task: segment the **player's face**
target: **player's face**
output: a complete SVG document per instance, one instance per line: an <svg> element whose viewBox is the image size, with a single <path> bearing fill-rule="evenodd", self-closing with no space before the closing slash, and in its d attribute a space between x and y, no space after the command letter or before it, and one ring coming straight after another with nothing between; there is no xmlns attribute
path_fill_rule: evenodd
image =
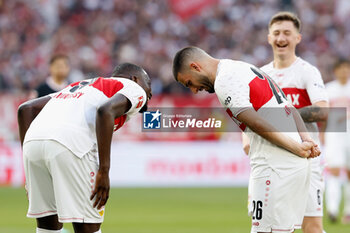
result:
<svg viewBox="0 0 350 233"><path fill-rule="evenodd" d="M350 64L348 63L342 63L341 65L337 67L334 71L335 77L341 82L346 82L350 77Z"/></svg>
<svg viewBox="0 0 350 233"><path fill-rule="evenodd" d="M301 36L300 34L291 21L279 21L275 23L269 28L268 41L269 43L272 47L274 54L274 55L281 56L286 56L286 57L295 55L295 50L296 46L301 40Z"/></svg>
<svg viewBox="0 0 350 233"><path fill-rule="evenodd" d="M50 65L50 72L52 76L57 78L61 80L62 80L66 79L70 71L70 66L69 68L68 60L66 59L61 58L56 60Z"/></svg>
<svg viewBox="0 0 350 233"><path fill-rule="evenodd" d="M209 78L201 74L192 72L191 73L183 73L185 74L179 73L178 76L178 82L180 83L191 90L193 92L192 93L196 94L200 91L204 90L208 92L209 93L215 93L214 86L210 81Z"/></svg>

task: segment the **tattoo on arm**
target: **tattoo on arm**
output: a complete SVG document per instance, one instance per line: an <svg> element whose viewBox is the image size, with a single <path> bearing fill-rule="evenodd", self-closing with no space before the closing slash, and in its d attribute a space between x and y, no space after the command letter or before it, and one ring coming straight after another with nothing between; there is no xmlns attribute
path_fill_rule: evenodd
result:
<svg viewBox="0 0 350 233"><path fill-rule="evenodd" d="M299 112L304 122L313 122L324 121L325 114L323 109L321 107L313 105L314 106L309 106L302 108L298 109Z"/></svg>

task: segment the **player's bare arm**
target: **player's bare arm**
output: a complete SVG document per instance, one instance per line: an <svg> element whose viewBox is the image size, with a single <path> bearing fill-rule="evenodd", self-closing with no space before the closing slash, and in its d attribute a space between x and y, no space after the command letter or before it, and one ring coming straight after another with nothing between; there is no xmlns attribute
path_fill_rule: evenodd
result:
<svg viewBox="0 0 350 233"><path fill-rule="evenodd" d="M295 107L291 106L290 108L292 111L293 117L295 122L300 136L303 142L308 142L312 144L313 144L313 146L311 150L312 153L310 154L309 158L313 158L318 156L319 154L320 156L320 151L318 146L312 139L309 134L307 130L304 122L299 113Z"/></svg>
<svg viewBox="0 0 350 233"><path fill-rule="evenodd" d="M250 141L248 136L243 132L242 133L242 141L243 149L246 155L250 154L249 153L250 147Z"/></svg>
<svg viewBox="0 0 350 233"><path fill-rule="evenodd" d="M259 135L272 143L281 147L301 157L308 158L310 155L313 144L308 142L301 144L295 141L291 138L283 134L265 120L258 115L254 109L247 109L239 114L237 117L238 120L242 122L247 126L253 131Z"/></svg>
<svg viewBox="0 0 350 233"><path fill-rule="evenodd" d="M312 105L308 106L298 109L299 112L304 122L315 122L326 121L328 117L328 108L329 106L327 101L320 101L318 102L317 102Z"/></svg>
<svg viewBox="0 0 350 233"><path fill-rule="evenodd" d="M106 203L108 199L110 186L109 181L110 157L110 149L114 126L114 120L119 117L125 114L131 107L131 103L125 96L120 94L116 94L112 98L102 105L97 109L96 118L96 132L98 148L99 158L99 168L98 172L96 176L96 183L95 188L90 198L92 200L95 196L96 198L93 206L99 209L103 207Z"/></svg>
<svg viewBox="0 0 350 233"><path fill-rule="evenodd" d="M24 142L25 135L31 123L40 112L42 109L51 98L49 95L43 97L27 101L19 106L17 114L19 129L19 134L21 145L23 145L23 140Z"/></svg>

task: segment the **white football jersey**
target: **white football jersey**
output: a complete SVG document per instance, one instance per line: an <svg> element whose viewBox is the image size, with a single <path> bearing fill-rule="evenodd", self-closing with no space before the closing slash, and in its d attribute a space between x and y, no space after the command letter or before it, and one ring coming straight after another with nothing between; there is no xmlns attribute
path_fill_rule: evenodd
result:
<svg viewBox="0 0 350 233"><path fill-rule="evenodd" d="M328 101L328 97L325 88L321 75L318 69L299 57L297 57L293 64L287 68L281 69L275 69L272 62L260 68L266 73L280 86L282 90L285 94L290 103L297 109L312 105L316 102L321 101ZM318 131L317 125L314 121L313 123L305 123L306 126L310 133L310 136L319 144Z"/></svg>
<svg viewBox="0 0 350 233"><path fill-rule="evenodd" d="M51 98L31 124L25 136L24 143L33 140L53 140L57 141L65 146L80 158L93 149L97 149L96 126L96 112L99 106L100 106L117 93L123 95L131 101L131 107L127 113L115 120L114 131L120 128L129 118L138 113L145 103L147 98L144 89L136 83L126 78L104 78L100 77L98 78L85 80L71 84L64 89L51 95Z"/></svg>
<svg viewBox="0 0 350 233"><path fill-rule="evenodd" d="M347 110L347 129L349 133L350 127L350 118L349 120L350 114L350 79L345 85L341 85L337 80L335 80L326 84L326 89L329 97L330 105L331 108L346 108ZM332 129L331 130L329 130L334 132L334 129L337 129L337 124L339 124L338 120L340 120L336 118L341 118L345 117L340 112L334 111L330 111L330 113L329 120L327 125L328 129Z"/></svg>
<svg viewBox="0 0 350 233"><path fill-rule="evenodd" d="M277 85L259 69L254 66L244 62L229 60L220 60L218 67L214 88L219 100L230 116L249 137L251 146L249 154L251 162L252 171L254 176L264 175L262 170L266 170L266 166L271 168L281 175L288 175L306 167L308 163L307 159L299 157L271 143L265 139L254 133L241 122L236 119L237 115L248 108L254 108L260 116L261 116L278 130L291 137L297 142L301 141L293 116L290 109L290 105Z"/></svg>

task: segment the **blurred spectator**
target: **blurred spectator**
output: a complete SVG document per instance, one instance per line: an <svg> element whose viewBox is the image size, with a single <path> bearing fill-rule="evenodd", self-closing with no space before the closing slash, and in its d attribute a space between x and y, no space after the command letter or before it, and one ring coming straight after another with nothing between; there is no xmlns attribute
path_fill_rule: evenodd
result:
<svg viewBox="0 0 350 233"><path fill-rule="evenodd" d="M37 96L37 97L41 97L61 90L67 86L68 84L68 80L67 80L70 70L68 57L66 55L58 54L53 56L50 60L50 76L42 83L36 88Z"/></svg>
<svg viewBox="0 0 350 233"><path fill-rule="evenodd" d="M272 55L265 41L267 32L266 26L271 15L282 9L288 9L295 12L304 23L302 27L303 43L298 49L297 54L319 68L326 82L331 80L331 66L339 56L350 56L350 24L346 23L350 20L350 5L348 0L307 0L301 1L279 0L218 0L199 11L185 20L172 11L172 0L165 1L157 0L20 0L8 1L0 0L0 88L13 92L25 89L32 89L45 80L48 71L46 65L50 55L58 52L67 54L71 60L72 70L82 70L86 79L97 75L106 76L115 64L128 61L136 63L144 67L153 79L155 94L172 92L178 88L169 72L164 71L167 67L171 67L172 58L177 50L187 45L199 46L214 56L243 60L259 66L266 63ZM192 4L185 4L186 8ZM77 79L81 79L81 75Z"/></svg>

